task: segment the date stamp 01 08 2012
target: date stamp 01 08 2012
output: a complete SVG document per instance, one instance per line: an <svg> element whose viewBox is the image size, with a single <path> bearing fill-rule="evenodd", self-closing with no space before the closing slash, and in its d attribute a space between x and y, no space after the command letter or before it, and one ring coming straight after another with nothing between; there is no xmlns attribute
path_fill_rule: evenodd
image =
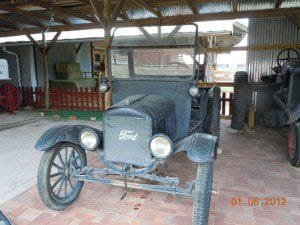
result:
<svg viewBox="0 0 300 225"><path fill-rule="evenodd" d="M256 206L260 205L271 206L280 206L285 207L287 204L287 199L284 197L251 197L243 198L239 196L235 196L231 198L231 205L234 206L246 206L244 205L251 206Z"/></svg>

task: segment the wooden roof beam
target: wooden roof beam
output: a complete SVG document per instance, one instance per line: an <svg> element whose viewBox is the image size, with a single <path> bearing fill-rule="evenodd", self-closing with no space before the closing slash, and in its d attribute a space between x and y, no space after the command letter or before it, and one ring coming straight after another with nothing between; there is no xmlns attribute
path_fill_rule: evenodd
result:
<svg viewBox="0 0 300 225"><path fill-rule="evenodd" d="M14 18L10 18L10 17L3 14L0 14L0 20L4 21L10 25L15 29L20 29L20 26L18 21L13 19Z"/></svg>
<svg viewBox="0 0 300 225"><path fill-rule="evenodd" d="M43 12L40 14L35 13L32 11L28 11L24 10L30 16L30 14L38 18L42 19L46 21L50 21L51 22L50 14L49 16L45 15L45 12ZM58 17L54 15L53 20L54 22L63 24L67 25L71 23L64 18L58 18Z"/></svg>
<svg viewBox="0 0 300 225"><path fill-rule="evenodd" d="M237 12L238 10L238 0L232 0L232 2L233 12Z"/></svg>
<svg viewBox="0 0 300 225"><path fill-rule="evenodd" d="M279 9L274 9L251 11L225 12L221 13L200 14L194 15L183 15L173 16L158 18L151 18L135 20L130 20L116 21L115 26L118 27L146 26L167 25L177 25L195 22L207 21L218 20L237 19L242 18L266 18L273 17L290 16L294 15L295 16L300 14L300 7L295 8ZM55 31L62 30L66 31L75 30L89 29L100 28L98 21L97 23L76 24L70 25L66 25L50 26L48 31ZM20 35L24 34L24 31L20 30L13 31L1 32L0 36L9 36ZM26 29L31 33L39 33L41 29L34 28L30 29Z"/></svg>
<svg viewBox="0 0 300 225"><path fill-rule="evenodd" d="M50 21L50 17L45 15L43 11L43 14L37 14L33 12L35 11L29 11L24 9L18 8L20 6L15 6L15 4L9 3L5 4L7 5L2 5L0 6L1 10L3 10L12 13L20 15L23 15L32 18L36 21L42 24L44 24L43 20ZM67 22L63 19L59 19L61 18L53 17L54 21L63 24L71 24Z"/></svg>
<svg viewBox="0 0 300 225"><path fill-rule="evenodd" d="M3 29L7 29L14 30L15 28L12 24L8 23L6 24L0 24L0 28Z"/></svg>
<svg viewBox="0 0 300 225"><path fill-rule="evenodd" d="M153 38L146 29L142 27L138 27L138 28L147 39L151 42L155 42L155 40Z"/></svg>
<svg viewBox="0 0 300 225"><path fill-rule="evenodd" d="M119 15L120 15L120 11L121 12L124 5L126 1L127 0L119 0L118 4L115 8L113 13L111 17L111 22L114 23Z"/></svg>
<svg viewBox="0 0 300 225"><path fill-rule="evenodd" d="M193 4L191 0L183 0L184 2L190 9L193 14L198 14L198 10Z"/></svg>
<svg viewBox="0 0 300 225"><path fill-rule="evenodd" d="M43 18L41 18L30 12L22 9L17 8L12 5L11 6L1 7L1 10L7 11L7 12L19 15L25 16L29 19L35 20L34 21L38 24L39 24L40 27L44 27L45 25L42 19Z"/></svg>
<svg viewBox="0 0 300 225"><path fill-rule="evenodd" d="M136 0L133 2L139 6L149 11L158 17L161 17L161 13L155 8L151 5L143 0Z"/></svg>
<svg viewBox="0 0 300 225"><path fill-rule="evenodd" d="M275 50L281 50L287 48L291 48L298 49L300 48L300 44L279 44L275 45L260 45L246 46L242 46L234 47L236 46L230 47L220 47L206 48L202 48L200 49L201 53L221 53L233 51L256 51Z"/></svg>
<svg viewBox="0 0 300 225"><path fill-rule="evenodd" d="M97 22L94 18L90 17L89 17L86 15L81 14L79 11L75 11L71 9L67 9L60 6L55 5L48 1L45 1L33 0L29 2L31 3L31 4L39 6L48 10L51 10L55 12L60 13L71 16L85 20L92 22Z"/></svg>
<svg viewBox="0 0 300 225"><path fill-rule="evenodd" d="M274 7L275 9L279 9L281 5L285 0L277 0Z"/></svg>
<svg viewBox="0 0 300 225"><path fill-rule="evenodd" d="M95 14L96 15L97 15L98 22L100 22L101 23L103 27L107 27L107 22L103 13L103 5L100 4L99 1L95 0L89 0L89 4L92 8Z"/></svg>
<svg viewBox="0 0 300 225"><path fill-rule="evenodd" d="M177 25L171 32L165 40L167 42L168 42L178 33L181 28L181 26Z"/></svg>
<svg viewBox="0 0 300 225"><path fill-rule="evenodd" d="M23 24L35 26L41 28L43 28L43 26L35 21L31 20L26 17L20 18L14 17L8 14L0 14L0 20L2 20L8 22L18 29L21 29L21 25L19 24Z"/></svg>
<svg viewBox="0 0 300 225"><path fill-rule="evenodd" d="M145 28L141 26L138 22L134 21L131 23L135 24L145 37L150 41L154 42L154 39L153 38ZM121 12L120 17L124 20L130 23L129 20L128 16L123 13L125 12Z"/></svg>
<svg viewBox="0 0 300 225"><path fill-rule="evenodd" d="M210 13L206 14L188 15L181 15L171 16L159 18L152 18L133 20L134 21L138 21L141 26L154 25L152 26L159 25L177 25L189 23L194 22L208 21L223 20L231 19L252 18L261 18L278 17L296 15L300 15L300 7L294 8L268 9L263 10L247 11L228 12ZM128 26L125 21L121 26ZM131 22L132 20L128 21Z"/></svg>

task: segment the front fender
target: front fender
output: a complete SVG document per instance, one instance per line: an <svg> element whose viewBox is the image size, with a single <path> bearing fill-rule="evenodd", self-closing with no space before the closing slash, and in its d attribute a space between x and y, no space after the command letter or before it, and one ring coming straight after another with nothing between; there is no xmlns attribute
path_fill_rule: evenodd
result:
<svg viewBox="0 0 300 225"><path fill-rule="evenodd" d="M80 145L79 139L79 135L82 130L85 129L91 129L95 131L98 135L100 142L100 148L103 144L103 136L102 131L96 129L88 126L80 125L65 125L63 126L57 126L50 129L45 132L36 143L35 148L40 151L44 151L49 149L59 142L69 142Z"/></svg>
<svg viewBox="0 0 300 225"><path fill-rule="evenodd" d="M183 151L186 151L187 153L188 158L192 161L199 163L204 163L209 162L214 160L215 151L217 146L217 137L204 133L194 133L194 134L182 139L175 143L175 153Z"/></svg>

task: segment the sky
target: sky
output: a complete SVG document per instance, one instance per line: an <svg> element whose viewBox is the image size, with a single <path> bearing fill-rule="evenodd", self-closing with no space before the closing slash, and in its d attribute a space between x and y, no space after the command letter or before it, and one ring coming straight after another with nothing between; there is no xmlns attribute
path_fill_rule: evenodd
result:
<svg viewBox="0 0 300 225"><path fill-rule="evenodd" d="M232 31L232 24L237 21L246 26L248 26L248 19L238 19L236 20L226 20L218 21L200 22L196 23L198 26L199 32L204 32L204 33L208 32L219 31ZM58 40L70 39L85 38L99 38L104 36L104 32L103 29L89 29L91 30L68 31L62 32ZM246 51L234 51L229 54L218 54L218 63L224 64L224 63L228 62L228 57L235 62L239 64L246 64ZM24 35L20 35L22 36L4 37L0 38L0 43L13 42L24 42L30 40ZM136 35L138 31L139 35L141 32L136 28L122 28L116 31L115 36L126 35ZM45 39L50 40L54 37L55 33L53 32L48 32ZM237 45L238 46L247 46L247 36ZM173 26L167 26L162 32L168 33L175 27ZM35 34L31 36L36 40L41 40L43 35L39 34ZM150 28L146 28L149 33L156 33L158 28ZM191 26L187 26L180 31L191 31L191 29L195 29Z"/></svg>
<svg viewBox="0 0 300 225"><path fill-rule="evenodd" d="M202 22L196 23L199 28L199 32L220 31L224 30L231 31L233 22L238 21L243 24L247 26L249 20L245 19L241 19L237 20L230 20L218 21ZM99 38L104 36L104 32L103 29L88 29L90 30L68 31L62 32L61 37L60 35L59 40L67 39L86 38ZM25 35L19 35L21 36L5 37L0 38L0 43L10 42L29 41ZM137 28L122 28L116 32L116 36L121 35L136 35L136 31L140 33ZM45 39L50 40L54 37L55 33L53 32L48 32ZM37 40L41 40L42 37L41 34L34 34L33 37ZM167 26L165 32L170 32L175 26ZM151 29L146 29L152 33L156 32L156 29ZM189 28L188 28L183 31L189 31ZM188 26L191 27L193 26Z"/></svg>

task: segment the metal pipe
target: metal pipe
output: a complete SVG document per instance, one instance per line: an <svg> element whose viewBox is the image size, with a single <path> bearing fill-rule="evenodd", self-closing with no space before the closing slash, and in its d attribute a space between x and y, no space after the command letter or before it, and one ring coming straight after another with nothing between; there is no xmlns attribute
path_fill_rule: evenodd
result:
<svg viewBox="0 0 300 225"><path fill-rule="evenodd" d="M8 54L13 55L16 59L17 68L16 68L17 70L17 74L18 84L21 88L22 85L20 73L20 67L19 56L15 53L7 50L6 47L2 47L2 51Z"/></svg>
<svg viewBox="0 0 300 225"><path fill-rule="evenodd" d="M187 189L178 187L169 187L164 185L160 185L144 184L139 183L127 182L128 188L140 189L144 190L161 192L165 193L169 193L186 196L191 197L193 196L192 190L188 188ZM86 176L88 175L79 175L77 179L80 181L83 181L95 183L100 183L112 185L122 187L124 187L124 182L122 181L112 179L103 177L97 177L97 178Z"/></svg>
<svg viewBox="0 0 300 225"><path fill-rule="evenodd" d="M46 50L47 44L45 36L45 32L43 30L42 35L42 39L43 49L42 53L44 73L45 91L45 106L48 111L49 109L50 104L49 101L49 72L48 65L47 52Z"/></svg>
<svg viewBox="0 0 300 225"><path fill-rule="evenodd" d="M110 9L111 3L110 5L110 0L104 0L104 4L103 13L106 20L106 25L104 28L104 41L105 47L104 45L105 55L105 77L107 77L109 81L110 85L112 85L112 79L110 69L110 52L109 50L111 46L112 38L111 33L112 25L110 19ZM112 104L112 94L110 89L109 91L105 93L105 109L109 108Z"/></svg>

